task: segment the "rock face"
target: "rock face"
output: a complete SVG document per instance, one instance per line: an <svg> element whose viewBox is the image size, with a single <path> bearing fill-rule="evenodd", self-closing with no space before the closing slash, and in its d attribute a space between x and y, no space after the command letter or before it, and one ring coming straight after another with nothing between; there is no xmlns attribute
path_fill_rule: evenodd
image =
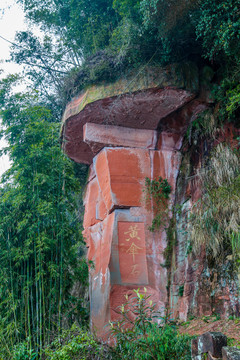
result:
<svg viewBox="0 0 240 360"><path fill-rule="evenodd" d="M157 129L160 124L160 120L177 110L190 101L195 97L198 90L198 71L195 65L191 63L183 66L176 65L172 65L165 69L145 67L139 74L133 74L126 79L120 79L116 83L93 87L80 95L68 104L63 116L63 125L62 129L63 147L67 155L74 160L82 163L91 164L96 153L89 147L88 143L83 141L83 130L84 124L89 123L120 126L136 129L149 129L153 130Z"/></svg>
<svg viewBox="0 0 240 360"><path fill-rule="evenodd" d="M240 350L236 348L230 347L224 347L222 350L223 360L240 360Z"/></svg>
<svg viewBox="0 0 240 360"><path fill-rule="evenodd" d="M84 234L88 250L88 258L93 264L90 270L90 287L91 319L92 327L102 339L106 336L106 325L109 321L117 318L117 307L125 302L125 295L133 296L133 289L145 287L153 302L157 304L157 309L163 313L169 304L176 317L186 320L188 314L196 310L201 314L211 314L214 308L210 292L205 292L199 279L207 275L204 261L205 257L204 250L198 259L193 259L187 253L188 239L185 231L187 211L201 194L197 181L179 183L181 165L183 157L181 151L184 137L190 123L203 111L208 107L206 100L199 96L197 67L187 64L180 70L175 66L162 70L147 69L141 78L132 78L127 88L125 80L115 84L92 88L69 104L65 111L62 130L63 148L69 157L76 161L90 164L90 171L84 201L85 208L84 223ZM172 189L168 205L170 222L172 215L172 209L177 200L182 206L182 210L176 221L177 235L177 245L173 250L170 269L166 267L165 250L169 240L164 226L157 231L151 232L149 228L155 215L152 206L146 206L143 193L146 177L151 180L160 178L167 179ZM228 291L218 309L226 309L225 302ZM234 305L237 313L238 302L235 298ZM229 286L236 287L233 281ZM229 296L229 307L232 300Z"/></svg>
<svg viewBox="0 0 240 360"><path fill-rule="evenodd" d="M219 359L222 358L222 348L226 346L227 344L227 337L221 333L219 332L209 332L205 333L199 337L192 340L192 359L198 359L199 355L201 360L201 354L208 354L211 358L215 358Z"/></svg>
<svg viewBox="0 0 240 360"><path fill-rule="evenodd" d="M168 177L169 182L174 190L177 175L181 161L181 154L176 150L152 150L137 148L105 147L94 159L91 171L91 178L88 184L85 199L84 233L88 248L88 259L94 262L94 267L91 271L91 312L92 326L98 330L99 335L103 336L104 326L108 321L116 318L116 308L125 302L124 295L139 287L146 287L148 294L152 296L152 300L157 303L160 311L164 311L167 301L167 270L163 267L164 263L163 253L166 246L166 231L150 232L148 228L154 215L145 208L143 193L145 178Z"/></svg>
<svg viewBox="0 0 240 360"><path fill-rule="evenodd" d="M169 272L170 283L169 292L169 304L175 317L185 321L190 314L195 317L202 316L210 316L217 313L222 318L227 318L230 316L240 316L239 276L233 270L231 261L226 257L223 262L210 267L206 257L205 249L203 248L195 256L189 249L190 240L189 233L189 223L188 219L190 211L195 203L201 198L201 182L198 174L198 170L202 166L204 154L209 151L206 143L204 143L191 155L188 153L182 157L182 162L176 186L175 203L182 209L176 216L176 223L177 243L173 250ZM226 126L224 133L219 137L218 142L231 141L231 134L232 130L231 126Z"/></svg>
<svg viewBox="0 0 240 360"><path fill-rule="evenodd" d="M192 360L202 360L206 359L211 360L240 360L240 350L235 347L227 347L227 337L220 332L208 332L192 340L191 352L192 356Z"/></svg>

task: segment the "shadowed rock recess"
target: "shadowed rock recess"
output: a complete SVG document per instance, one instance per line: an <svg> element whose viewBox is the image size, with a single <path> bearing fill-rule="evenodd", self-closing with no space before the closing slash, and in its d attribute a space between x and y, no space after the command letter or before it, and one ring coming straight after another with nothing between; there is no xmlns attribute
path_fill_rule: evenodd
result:
<svg viewBox="0 0 240 360"><path fill-rule="evenodd" d="M189 240L186 228L186 213L201 196L200 184L195 180L185 178L180 181L180 169L183 157L183 140L189 126L200 114L211 106L207 90L200 91L198 68L192 63L173 65L166 68L146 68L126 79L121 79L114 83L91 87L74 99L67 106L64 114L61 134L62 138L62 146L66 154L76 162L91 165L85 195L84 235L88 250L88 258L94 265L90 270L90 301L91 325L100 337L105 338L109 320L116 320L118 316L116 308L125 302L125 295L133 296L133 289L145 287L153 302L157 304L157 308L162 314L169 305L175 317L186 320L188 315L210 314L219 310L225 317L231 312L239 312L239 304L237 283L221 275L215 280L207 273L204 250L197 258L188 253ZM146 177L152 180L160 177L167 179L172 189L168 203L170 224L176 202L180 205L182 210L176 219L176 240L172 248L170 268L166 266L165 250L170 240L165 226L153 232L148 231L155 214L145 203L143 191ZM211 296L213 280L216 294ZM201 163L201 153L197 161Z"/></svg>

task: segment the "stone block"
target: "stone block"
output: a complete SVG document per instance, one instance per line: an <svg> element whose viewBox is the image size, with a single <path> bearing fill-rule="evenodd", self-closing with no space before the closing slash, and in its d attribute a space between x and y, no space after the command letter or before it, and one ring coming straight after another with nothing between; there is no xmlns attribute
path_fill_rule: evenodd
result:
<svg viewBox="0 0 240 360"><path fill-rule="evenodd" d="M145 181L145 177L150 177L151 174L150 169L150 158L148 150L138 149L130 149L121 148L117 149L107 149L107 156L109 167L109 171L111 182L111 188L114 206L125 206L129 207L134 206L142 206L142 192Z"/></svg>
<svg viewBox="0 0 240 360"><path fill-rule="evenodd" d="M107 210L110 211L117 207L121 208L124 207L141 206L142 202L143 192L142 192L145 180L145 177L150 177L150 158L148 150L123 148L105 148L95 157L94 161L95 169L99 185Z"/></svg>
<svg viewBox="0 0 240 360"><path fill-rule="evenodd" d="M114 212L105 218L105 220L94 225L85 230L84 230L83 234L88 248L88 260L93 261L94 265L94 274L100 273L102 279L102 283L104 284L106 271L110 263L111 247L113 231L114 219Z"/></svg>
<svg viewBox="0 0 240 360"><path fill-rule="evenodd" d="M203 352L210 352L214 358L221 358L222 354L222 347L226 346L227 344L227 337L220 332L207 332L200 337L203 344Z"/></svg>
<svg viewBox="0 0 240 360"><path fill-rule="evenodd" d="M128 89L122 92L120 89L121 96L116 96L119 92L119 88L114 86L115 90L117 89L117 94L112 88L107 91L108 86L104 85L97 89L95 86L87 90L85 94L81 94L78 98L73 100L67 107L63 117L64 124L61 131L63 139L63 148L69 157L76 161L91 164L93 158L96 154L95 145L97 145L96 150L99 151L98 144L94 145L90 139L89 145L84 140L83 127L85 123L91 123L107 125L111 124L120 127L124 124L125 127L136 129L156 130L168 115L175 113L190 102L195 98L195 94L191 92L184 90L184 82L180 81L181 85L177 90L175 80L173 87L166 85L170 82L160 80L161 86L145 87L147 82L143 82L143 91L139 91L141 87L137 81L137 91L134 93ZM169 78L169 71L167 71L163 77ZM152 73L155 77L157 74L154 70ZM168 128L172 129L172 127L168 123ZM173 125L175 131L175 122ZM147 77L149 80L149 72Z"/></svg>
<svg viewBox="0 0 240 360"><path fill-rule="evenodd" d="M146 255L146 247L145 238L144 223L136 222L118 222L118 248L120 269L121 275L121 279L122 283L133 284L147 284L148 282L147 262Z"/></svg>
<svg viewBox="0 0 240 360"><path fill-rule="evenodd" d="M193 359L199 355L198 344L198 339L200 338L194 338L193 340L192 338L191 345L191 354Z"/></svg>
<svg viewBox="0 0 240 360"><path fill-rule="evenodd" d="M98 222L98 221L96 217L96 209L97 201L99 197L99 186L96 178L95 176L88 184L85 196L84 197L84 202L85 208L83 225L85 229L86 228L90 226L92 226Z"/></svg>
<svg viewBox="0 0 240 360"><path fill-rule="evenodd" d="M179 169L181 162L181 153L177 151L168 150L164 150L154 151L150 150L151 161L153 165L152 166L152 175L155 179L159 177L160 176L164 179L166 178L172 187L171 197L175 192L176 182L177 177L179 173Z"/></svg>
<svg viewBox="0 0 240 360"><path fill-rule="evenodd" d="M99 186L101 192L107 209L110 210L113 206L113 204L111 190L110 178L109 169L107 157L107 154L105 150L102 150L96 157L94 162L94 166L97 177L97 179Z"/></svg>
<svg viewBox="0 0 240 360"><path fill-rule="evenodd" d="M96 178L96 175L95 170L93 165L92 163L89 167L88 176L88 181L87 179L88 184L95 176Z"/></svg>
<svg viewBox="0 0 240 360"><path fill-rule="evenodd" d="M222 359L225 360L240 360L240 349L233 347L223 347L222 350Z"/></svg>
<svg viewBox="0 0 240 360"><path fill-rule="evenodd" d="M137 129L129 128L121 126L107 125L103 125L91 123L87 123L84 125L83 136L83 140L89 145L95 155L104 147L117 146L121 146L134 148L138 148L155 149L156 144L157 140L157 131L144 129Z"/></svg>
<svg viewBox="0 0 240 360"><path fill-rule="evenodd" d="M221 358L222 354L222 348L227 345L227 337L221 333L219 332L208 332L192 340L192 357L207 353L210 353L213 359L216 358Z"/></svg>
<svg viewBox="0 0 240 360"><path fill-rule="evenodd" d="M96 204L96 220L104 220L106 217L108 213L105 203L102 197L102 195L100 192L98 200Z"/></svg>

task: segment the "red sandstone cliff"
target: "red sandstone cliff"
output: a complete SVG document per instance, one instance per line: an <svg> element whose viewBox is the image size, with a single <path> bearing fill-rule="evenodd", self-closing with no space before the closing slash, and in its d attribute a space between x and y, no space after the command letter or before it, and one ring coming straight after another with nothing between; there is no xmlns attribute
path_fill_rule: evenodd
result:
<svg viewBox="0 0 240 360"><path fill-rule="evenodd" d="M131 289L145 287L160 311L164 312L169 306L175 317L186 320L188 315L207 315L218 313L226 317L232 314L240 314L239 281L230 256L220 263L210 262L203 245L197 254L191 251L191 224L188 219L193 206L201 197L204 190L198 173L216 144L210 137L203 138L195 144L190 144L186 136L193 122L204 112L212 107L207 84L212 79L206 79L202 87L198 69L192 63L180 66L174 65L164 69L145 69L143 73L130 79L112 84L91 88L72 101L67 107L64 115L62 131L63 147L68 156L76 161L90 164L90 171L84 200L85 206L84 233L88 249L88 259L94 263L94 267L90 270L90 294L92 327L102 336L106 330L104 326L108 321L117 318L116 307L124 303L124 296L133 294ZM152 180L160 177L167 180L172 189L168 205L168 223L153 232L148 230L155 215L153 210L149 209L144 202L143 191L146 177ZM227 132L231 129L226 127L225 132L218 133L217 144L228 139Z"/></svg>

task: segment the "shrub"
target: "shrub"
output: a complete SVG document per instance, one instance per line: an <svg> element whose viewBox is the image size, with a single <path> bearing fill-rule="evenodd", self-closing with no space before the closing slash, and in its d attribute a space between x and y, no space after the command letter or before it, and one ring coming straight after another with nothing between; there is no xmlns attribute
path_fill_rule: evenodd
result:
<svg viewBox="0 0 240 360"><path fill-rule="evenodd" d="M63 332L61 336L57 339L49 346L45 350L45 359L52 360L75 360L79 359L84 360L113 359L111 350L108 346L101 343L95 339L95 337L88 332L80 328L76 325L73 325L71 329Z"/></svg>
<svg viewBox="0 0 240 360"><path fill-rule="evenodd" d="M147 359L170 360L179 359L186 360L191 359L190 346L190 337L187 335L180 335L177 331L172 321L170 320L168 315L162 317L159 312L155 310L155 306L146 294L146 288L145 293L141 293L139 289L134 291L136 295L130 298L126 295L127 302L123 305L120 308L119 314L120 316L119 320L110 323L111 327L111 334L116 338L117 344L115 350L116 354L115 358L122 359L143 360ZM153 321L157 318L160 324Z"/></svg>
<svg viewBox="0 0 240 360"><path fill-rule="evenodd" d="M240 10L239 12L240 0L231 0L227 1L221 0L202 0L201 3L199 15L199 20L196 29L198 37L202 39L206 57L213 59L220 54L226 55L236 59L235 60L239 59L240 17L239 19Z"/></svg>

